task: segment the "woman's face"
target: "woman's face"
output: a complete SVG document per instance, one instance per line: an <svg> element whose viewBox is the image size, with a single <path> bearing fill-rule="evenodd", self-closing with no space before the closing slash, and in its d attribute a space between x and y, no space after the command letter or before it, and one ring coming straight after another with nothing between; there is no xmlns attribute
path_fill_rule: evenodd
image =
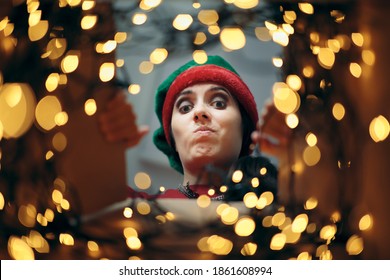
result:
<svg viewBox="0 0 390 280"><path fill-rule="evenodd" d="M184 89L178 96L175 102L172 115L171 126L176 148L184 169L199 168L209 163L222 168L230 167L233 162L238 159L241 150L243 133L241 114L237 103L227 89L216 84L198 84Z"/></svg>

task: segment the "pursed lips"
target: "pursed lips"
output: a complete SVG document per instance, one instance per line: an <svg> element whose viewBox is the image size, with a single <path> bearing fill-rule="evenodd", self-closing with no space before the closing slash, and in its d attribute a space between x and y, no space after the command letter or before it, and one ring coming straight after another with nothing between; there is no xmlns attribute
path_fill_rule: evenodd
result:
<svg viewBox="0 0 390 280"><path fill-rule="evenodd" d="M203 134L203 133L207 134L205 133L211 133L216 131L206 126L201 126L194 130L194 133L199 133Z"/></svg>

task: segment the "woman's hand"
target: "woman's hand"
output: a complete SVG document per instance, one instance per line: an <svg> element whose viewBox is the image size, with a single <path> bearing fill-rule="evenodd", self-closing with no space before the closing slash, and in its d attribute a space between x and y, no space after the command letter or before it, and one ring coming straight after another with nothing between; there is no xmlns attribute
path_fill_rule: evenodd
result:
<svg viewBox="0 0 390 280"><path fill-rule="evenodd" d="M101 114L99 118L99 122L100 128L104 135L106 139L110 142L124 142L127 148L133 147L138 144L141 140L149 131L149 126L138 126L136 123L136 115L134 114L132 105L126 101L126 96L121 92L115 95L115 96L107 105L105 112Z"/></svg>
<svg viewBox="0 0 390 280"><path fill-rule="evenodd" d="M277 109L272 101L268 101L265 105L260 117L260 119L257 125L257 129L253 132L251 136L254 143L259 145L261 151L275 157L280 157L286 150L292 131L287 125L285 121L285 117L286 115L277 110Z"/></svg>

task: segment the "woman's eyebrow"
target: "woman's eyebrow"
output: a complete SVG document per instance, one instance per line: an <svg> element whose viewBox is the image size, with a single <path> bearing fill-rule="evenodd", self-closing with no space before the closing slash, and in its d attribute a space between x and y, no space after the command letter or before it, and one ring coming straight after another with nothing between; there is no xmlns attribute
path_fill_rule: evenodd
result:
<svg viewBox="0 0 390 280"><path fill-rule="evenodd" d="M191 90L184 90L179 93L177 98L181 97L180 96L192 94L194 92Z"/></svg>
<svg viewBox="0 0 390 280"><path fill-rule="evenodd" d="M183 100L185 100L188 98L185 96L189 96L193 94L194 92L191 90L184 90L178 94L174 103L176 108L178 106L179 106Z"/></svg>
<svg viewBox="0 0 390 280"><path fill-rule="evenodd" d="M222 91L229 95L230 96L231 96L230 92L225 88L220 86L217 86L210 88L209 91Z"/></svg>
<svg viewBox="0 0 390 280"><path fill-rule="evenodd" d="M225 88L221 86L210 87L212 88L208 89L208 91L213 91L211 92L218 91L222 91L231 96L230 92ZM182 91L178 94L178 95L176 99L178 99L177 100L183 96L185 96L190 95L194 93L194 91L190 89L186 89Z"/></svg>
<svg viewBox="0 0 390 280"><path fill-rule="evenodd" d="M177 104L177 102L182 100L185 96L188 96L194 93L193 92L192 90L184 90L178 94L175 101L175 104Z"/></svg>

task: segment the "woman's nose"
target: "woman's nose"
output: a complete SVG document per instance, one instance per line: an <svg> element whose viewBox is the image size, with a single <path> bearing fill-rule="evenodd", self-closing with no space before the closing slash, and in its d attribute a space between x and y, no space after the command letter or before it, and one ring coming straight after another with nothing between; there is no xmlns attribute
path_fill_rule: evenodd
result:
<svg viewBox="0 0 390 280"><path fill-rule="evenodd" d="M197 107L196 107L194 111L194 120L197 121L209 121L211 117L209 113L205 107L203 106L205 105L201 105Z"/></svg>

